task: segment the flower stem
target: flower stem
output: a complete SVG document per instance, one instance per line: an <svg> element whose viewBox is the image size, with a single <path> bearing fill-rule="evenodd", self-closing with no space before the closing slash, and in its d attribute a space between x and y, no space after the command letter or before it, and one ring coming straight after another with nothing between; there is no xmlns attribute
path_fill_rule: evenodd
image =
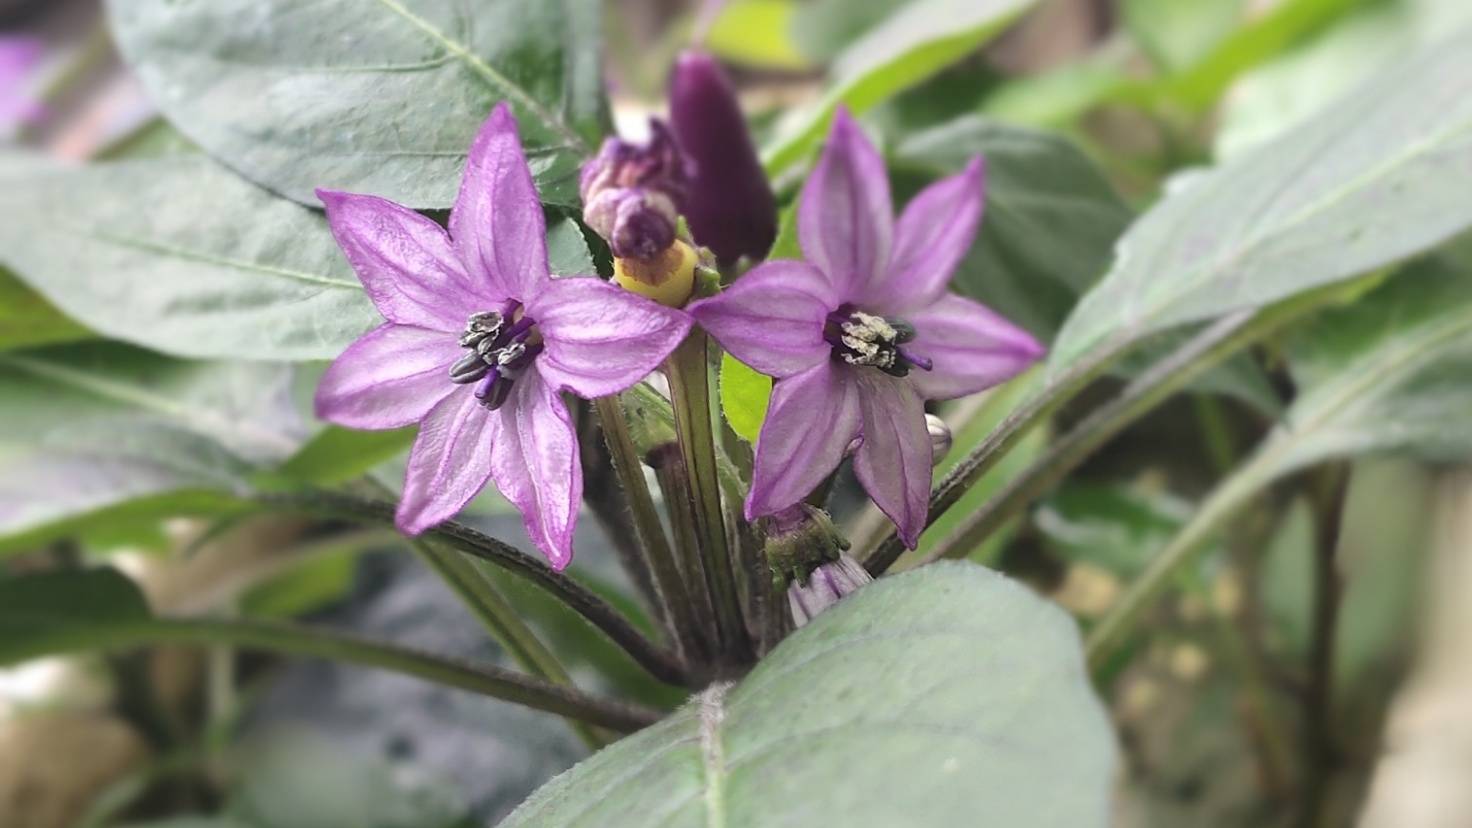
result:
<svg viewBox="0 0 1472 828"><path fill-rule="evenodd" d="M243 620L179 619L151 619L132 623L113 625L99 635L94 629L67 642L48 641L48 652L115 651L132 647L161 644L223 646L337 660L402 673L444 685L487 695L603 728L628 733L658 721L662 714L649 708L588 695L576 689L523 675L492 665L477 665L385 642L291 624Z"/></svg>
<svg viewBox="0 0 1472 828"><path fill-rule="evenodd" d="M664 617L668 619L671 636L686 659L705 657L704 648L700 638L701 628L694 616L694 605L645 479L640 458L629 431L618 397L608 396L595 401L597 412L614 467L625 492L636 529L641 540L646 563L654 581Z"/></svg>
<svg viewBox="0 0 1472 828"><path fill-rule="evenodd" d="M700 543L707 587L715 608L717 627L725 657L735 663L747 661L750 655L749 639L744 622L723 512L713 426L706 335L697 329L671 355L667 363L677 438L690 483L688 502Z"/></svg>
<svg viewBox="0 0 1472 828"><path fill-rule="evenodd" d="M425 563L443 579L517 663L533 675L554 684L569 687L574 686L569 673L557 658L520 617L516 610L479 567L479 563L439 544L414 539L410 544ZM595 750L609 741L582 722L570 722L570 726L589 747Z"/></svg>
<svg viewBox="0 0 1472 828"><path fill-rule="evenodd" d="M685 580L685 587L702 645L703 663L709 664L713 656L722 649L717 633L718 622L711 592L707 588L706 564L700 552L700 538L692 510L675 505L688 503L691 484L677 444L667 443L650 449L648 460L654 470L666 503L672 505L669 511L675 551Z"/></svg>
<svg viewBox="0 0 1472 828"><path fill-rule="evenodd" d="M596 594L568 576L553 570L540 560L501 541L462 524L447 522L427 531L426 537L501 568L531 583L580 615L626 652L630 658L659 680L674 685L688 685L683 665L675 654L660 647L640 633L629 620ZM363 522L392 524L394 507L392 503L327 492L309 494L265 496L262 500L273 506Z"/></svg>

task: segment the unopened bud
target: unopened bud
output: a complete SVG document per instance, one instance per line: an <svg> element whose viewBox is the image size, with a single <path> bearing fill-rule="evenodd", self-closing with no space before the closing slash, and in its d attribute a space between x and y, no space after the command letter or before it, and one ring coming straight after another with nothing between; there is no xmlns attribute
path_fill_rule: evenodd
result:
<svg viewBox="0 0 1472 828"><path fill-rule="evenodd" d="M713 250L722 266L732 264L745 255L756 261L765 257L777 235L777 203L758 157L731 83L713 56L696 51L687 51L678 58L670 83L670 114L673 131L689 162L690 180L689 196L683 201L684 213L696 242Z"/></svg>
<svg viewBox="0 0 1472 828"><path fill-rule="evenodd" d="M695 285L695 274L698 257L694 249L682 241L674 240L661 253L649 258L618 257L614 259L614 282L628 290L670 307L683 307L691 298Z"/></svg>
<svg viewBox="0 0 1472 828"><path fill-rule="evenodd" d="M932 464L937 465L942 461L953 445L953 437L950 427L939 417L928 412L925 416L927 429L930 438L932 451Z"/></svg>
<svg viewBox="0 0 1472 828"><path fill-rule="evenodd" d="M821 612L873 580L872 576L848 554L841 554L837 560L822 564L811 572L806 582L793 581L788 588L789 605L795 627L800 628Z"/></svg>
<svg viewBox="0 0 1472 828"><path fill-rule="evenodd" d="M607 138L597 156L583 167L580 180L580 192L584 205L584 221L607 241L616 258L648 259L663 253L676 238L681 203L685 198L688 186L686 162L669 128L659 120L651 120L651 140L640 144L616 138Z"/></svg>

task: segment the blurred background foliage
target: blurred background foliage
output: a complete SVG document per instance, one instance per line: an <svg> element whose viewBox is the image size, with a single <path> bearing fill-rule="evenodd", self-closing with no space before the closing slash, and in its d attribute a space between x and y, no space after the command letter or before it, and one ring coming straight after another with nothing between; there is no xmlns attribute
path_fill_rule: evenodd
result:
<svg viewBox="0 0 1472 828"><path fill-rule="evenodd" d="M794 0L611 0L602 7L614 123L633 133L662 103L667 72L677 50L700 42L731 64L783 201L791 201L832 89L841 90L883 146L901 200L979 151L990 159L987 219L954 284L1051 341L1083 292L1107 269L1117 238L1140 212L1204 167L1235 158L1304 123L1359 83L1472 19L1467 0ZM1472 660L1464 643L1472 625L1462 600L1472 568L1472 477L1434 452L1340 461L1265 484L1098 673L1125 758L1115 818L1118 826L1463 825L1472 805L1463 789L1472 742ZM454 652L506 659L390 535L321 520L260 517L233 493L287 479L334 483L368 472L395 486L406 434L357 435L313 423L306 403L318 365L178 358L106 339L120 332L84 327L0 268L0 567L12 575L111 559L139 580L153 608L231 617L306 617ZM513 707L351 667L159 648L119 657L36 661L0 673L0 824L20 828L125 825L178 828L450 828L495 820L585 752L566 724ZM1316 387L1315 367L1353 358L1391 308L1438 304L1388 284L1324 321L1324 338L1273 338L1131 426L1047 498L974 550L972 557L1021 578L1067 607L1086 628L1104 615L1210 495L1216 482L1268 437L1296 391ZM15 136L60 164L32 200L88 198L87 187L137 187L145 210L195 212L198 205L149 203L146 182L73 182L61 161L193 156L196 147L159 117L122 64L94 2L0 2L7 27L44 36L50 55L30 82L50 113ZM561 652L580 654L576 678L660 705L678 701L565 610L508 579L500 584ZM607 535L585 520L576 570L612 602L642 613ZM987 397L947 407L959 459L1028 391L1022 380ZM922 556L1048 444L1036 432L924 538ZM519 523L491 491L473 505L473 522L499 536L522 539ZM838 510L857 543L878 538L885 526L851 497ZM1124 376L1075 400L1055 417L1058 431L1081 419L1125 381ZM255 198L252 186L220 173L198 184L215 198ZM1450 282L1471 277L1465 243L1437 254ZM1348 501L1326 519L1315 498L1344 485ZM1466 429L1466 408L1431 412L1446 429ZM280 243L264 207L259 243ZM1314 669L1329 664L1331 694ZM198 332L151 331L184 341ZM256 339L210 347L258 348Z"/></svg>

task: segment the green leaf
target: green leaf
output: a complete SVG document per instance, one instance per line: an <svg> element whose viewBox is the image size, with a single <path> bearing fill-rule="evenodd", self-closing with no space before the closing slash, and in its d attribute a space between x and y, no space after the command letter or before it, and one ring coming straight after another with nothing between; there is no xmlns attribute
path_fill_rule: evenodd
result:
<svg viewBox="0 0 1472 828"><path fill-rule="evenodd" d="M843 51L831 68L829 92L814 106L805 109L764 154L764 163L769 173L778 173L802 159L823 140L836 108L843 105L856 115L902 90L917 85L951 63L974 51L997 35L1032 4L1032 0L915 0L896 11Z"/></svg>
<svg viewBox="0 0 1472 828"><path fill-rule="evenodd" d="M202 148L254 181L301 202L315 205L314 188L323 187L375 194L415 207L448 207L453 200L471 138L497 101L508 101L518 117L524 144L544 201L575 205L577 165L594 150L608 120L600 67L599 7L593 0L485 0L471 8L456 0L331 0L304 5L296 0L217 0L183 3L172 0L111 0L111 23L123 55L167 117Z"/></svg>
<svg viewBox="0 0 1472 828"><path fill-rule="evenodd" d="M1329 458L1407 449L1433 461L1457 460L1472 454L1472 425L1466 419L1472 405L1472 299L1472 280L1467 272L1448 268L1434 260L1411 268L1352 306L1330 312L1289 340L1288 363L1300 392L1281 424L1269 437L1252 466L1260 475L1279 476Z"/></svg>
<svg viewBox="0 0 1472 828"><path fill-rule="evenodd" d="M727 353L722 353L719 383L722 410L732 429L748 443L755 444L768 409L772 388L772 379L755 371Z"/></svg>
<svg viewBox="0 0 1472 828"><path fill-rule="evenodd" d="M1040 506L1034 518L1036 528L1052 549L1072 561L1097 564L1122 577L1133 577L1146 567L1152 551L1167 540L1190 515L1190 504L1166 491L1148 491L1145 487L1089 483L1069 483Z"/></svg>
<svg viewBox="0 0 1472 828"><path fill-rule="evenodd" d="M58 170L26 171L5 175L0 200L9 219L0 224L0 256L21 278L65 312L106 335L182 356L296 360L334 358L348 343L381 320L331 236L321 213L272 197L203 157L185 156Z"/></svg>
<svg viewBox="0 0 1472 828"><path fill-rule="evenodd" d="M706 35L705 44L713 53L729 61L761 68L788 70L806 69L809 65L809 59L795 47L792 36L798 31L791 24L807 7L790 0L738 0L726 4Z"/></svg>
<svg viewBox="0 0 1472 828"><path fill-rule="evenodd" d="M93 334L58 310L44 298L34 292L7 270L0 266L0 351L34 347L91 338Z"/></svg>
<svg viewBox="0 0 1472 828"><path fill-rule="evenodd" d="M790 34L799 51L816 62L826 62L837 57L851 44L906 4L907 0L810 0L801 4L791 20Z"/></svg>
<svg viewBox="0 0 1472 828"><path fill-rule="evenodd" d="M137 507L112 516L117 519L219 508L227 504L229 495L247 492L250 476L291 456L307 434L292 402L290 370L286 366L262 363L181 362L118 343L98 342L55 347L36 352L0 354L0 399L5 399L5 430L0 436L0 547L79 516L141 500Z"/></svg>
<svg viewBox="0 0 1472 828"><path fill-rule="evenodd" d="M299 481L324 486L344 483L353 480L398 456L409 448L415 436L415 428L408 428L385 431L358 431L335 426L328 426L319 432L280 468L281 473Z"/></svg>
<svg viewBox="0 0 1472 828"><path fill-rule="evenodd" d="M981 301L1045 340L1050 339L1081 294L1108 268L1114 245L1130 221L1132 215L1094 164L1068 140L1053 134L1005 125L975 116L967 116L902 138L891 153L892 161L901 174L920 174L922 184L960 171L978 153L986 158L986 206L977 240L952 279L953 290Z"/></svg>
<svg viewBox="0 0 1472 828"><path fill-rule="evenodd" d="M1108 723L1082 669L1073 620L1020 585L972 564L948 562L882 579L841 602L785 641L737 685L716 684L670 718L600 752L545 786L503 823L503 828L566 826L701 826L841 825L853 828L905 825L1102 826L1108 824L1114 749Z"/></svg>
<svg viewBox="0 0 1472 828"><path fill-rule="evenodd" d="M112 568L87 570L62 570L0 579L0 664L11 664L53 652L85 648L88 642L101 639L109 628L122 628L148 623L152 617L143 595L129 579Z"/></svg>
<svg viewBox="0 0 1472 828"><path fill-rule="evenodd" d="M1472 36L1464 35L1437 49L1406 61L1301 129L1207 173L1192 174L1138 221L1121 240L1113 268L1076 308L1056 341L1050 365L1056 373L1107 342L1117 349L1164 330L1267 304L1385 266L1433 246L1472 225L1472 201L1463 196L1472 186L1472 166L1454 161L1453 153L1472 137L1472 96L1461 93L1472 81Z"/></svg>
<svg viewBox="0 0 1472 828"><path fill-rule="evenodd" d="M566 217L548 217L547 226L547 246L550 272L559 275L597 275L598 272L583 229L574 219Z"/></svg>
<svg viewBox="0 0 1472 828"><path fill-rule="evenodd" d="M1223 106L1214 146L1219 158L1229 158L1281 134L1323 109L1356 85L1381 72L1401 58L1472 22L1472 5L1453 0L1412 0L1370 7L1344 19L1318 38L1239 79Z"/></svg>
<svg viewBox="0 0 1472 828"><path fill-rule="evenodd" d="M1175 0L1126 0L1120 7L1125 24L1143 49L1158 66L1170 71L1192 65L1204 57L1238 26L1246 9L1246 0L1194 0L1185 4Z"/></svg>

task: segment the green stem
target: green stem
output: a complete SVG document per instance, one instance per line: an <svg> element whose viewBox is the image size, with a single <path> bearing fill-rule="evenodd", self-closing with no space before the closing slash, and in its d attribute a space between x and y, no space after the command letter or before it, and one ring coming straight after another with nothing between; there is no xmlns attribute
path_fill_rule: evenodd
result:
<svg viewBox="0 0 1472 828"><path fill-rule="evenodd" d="M457 552L434 543L416 539L411 541L411 546L426 564L439 575L517 663L533 675L558 685L573 687L570 675L557 658L521 618L516 610L479 567L479 563ZM590 748L597 749L608 742L603 737L583 723L570 723L573 729Z"/></svg>
<svg viewBox="0 0 1472 828"><path fill-rule="evenodd" d="M1098 409L1051 447L1043 456L970 516L926 558L926 562L963 556L1032 501L1043 494L1112 437L1222 359L1265 333L1262 325L1250 324L1255 312L1246 309L1222 318L1128 385L1116 399Z"/></svg>
<svg viewBox="0 0 1472 828"><path fill-rule="evenodd" d="M707 345L708 340L703 332L695 331L672 354L667 363L677 438L689 480L687 507L692 515L699 542L707 589L714 605L718 633L726 659L738 663L748 660L750 653L749 640L744 622L722 507L722 499L713 430Z"/></svg>
<svg viewBox="0 0 1472 828"><path fill-rule="evenodd" d="M634 524L642 544L645 560L654 581L663 612L671 627L670 632L685 658L700 658L704 649L700 637L701 628L695 619L693 602L648 487L637 448L634 444L618 396L608 396L596 400L596 410L615 470L627 497Z"/></svg>
<svg viewBox="0 0 1472 828"><path fill-rule="evenodd" d="M1176 574L1216 533L1219 529L1253 498L1259 487L1259 475L1256 462L1250 462L1224 481L1207 499L1187 523L1158 554L1154 556L1146 570L1134 580L1121 598L1090 632L1086 640L1085 649L1090 666L1097 669L1124 639L1140 614L1155 600Z"/></svg>
<svg viewBox="0 0 1472 828"><path fill-rule="evenodd" d="M501 568L540 588L578 614L603 633L653 676L666 683L685 685L688 681L679 658L648 639L616 609L596 594L568 576L553 570L540 560L501 541L462 524L451 521L430 529L424 537L447 544L464 553ZM273 506L358 521L392 525L394 508L391 503L326 492L319 493L263 496L261 501Z"/></svg>
<svg viewBox="0 0 1472 828"><path fill-rule="evenodd" d="M1109 365L1129 350L1132 344L1127 338L1117 338L1097 349L1091 356L1071 366L1023 402L974 449L950 470L932 491L927 519L927 527L954 505L1000 461L1020 440L1107 369ZM865 567L877 578L903 554L905 548L896 531L892 529L864 560Z"/></svg>
<svg viewBox="0 0 1472 828"><path fill-rule="evenodd" d="M620 732L632 732L660 720L662 713L648 708L589 695L575 689L489 665L477 665L396 645L344 634L280 623L240 620L182 619L158 619L112 626L100 635L94 628L78 632L74 638L47 637L46 654L121 649L140 646L165 645L228 646L300 656L318 657L383 669L474 692Z"/></svg>

